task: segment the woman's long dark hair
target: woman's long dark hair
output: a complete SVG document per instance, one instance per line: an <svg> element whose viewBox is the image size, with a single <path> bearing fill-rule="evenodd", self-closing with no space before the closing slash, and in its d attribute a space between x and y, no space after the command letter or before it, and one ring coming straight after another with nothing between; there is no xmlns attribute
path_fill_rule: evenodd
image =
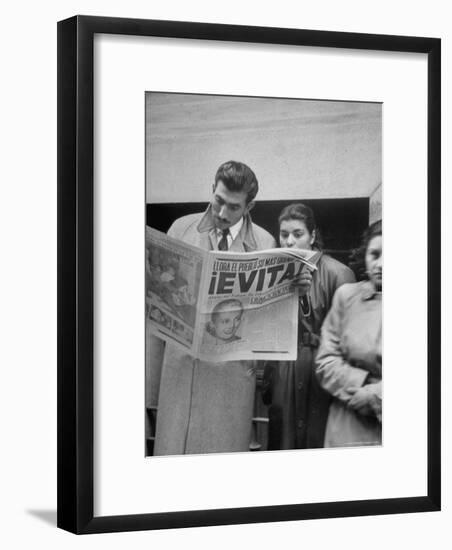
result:
<svg viewBox="0 0 452 550"><path fill-rule="evenodd" d="M294 220L299 220L305 223L307 229L311 235L315 230L315 239L312 248L317 250L321 250L323 245L320 233L317 227L313 210L308 206L302 203L294 203L285 207L280 214L278 220L280 226L283 221Z"/></svg>
<svg viewBox="0 0 452 550"><path fill-rule="evenodd" d="M365 262L365 256L370 241L376 236L382 236L382 220L378 220L370 225L364 232L360 246L352 252L349 266L355 273L357 280L363 280L367 278Z"/></svg>

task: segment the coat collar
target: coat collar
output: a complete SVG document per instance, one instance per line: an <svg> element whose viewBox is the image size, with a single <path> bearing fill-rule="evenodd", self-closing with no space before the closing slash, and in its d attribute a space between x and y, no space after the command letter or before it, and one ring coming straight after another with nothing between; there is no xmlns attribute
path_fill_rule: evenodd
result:
<svg viewBox="0 0 452 550"><path fill-rule="evenodd" d="M367 301L372 299L382 294L376 291L374 285L369 281L367 280L362 283L362 297L363 301Z"/></svg>
<svg viewBox="0 0 452 550"><path fill-rule="evenodd" d="M236 238L242 240L245 250L246 251L251 250L249 251L257 250L258 246L253 233L252 226L252 221L248 212L243 218L243 224ZM197 227L198 232L202 233L211 231L215 229L210 203L207 209L200 221Z"/></svg>

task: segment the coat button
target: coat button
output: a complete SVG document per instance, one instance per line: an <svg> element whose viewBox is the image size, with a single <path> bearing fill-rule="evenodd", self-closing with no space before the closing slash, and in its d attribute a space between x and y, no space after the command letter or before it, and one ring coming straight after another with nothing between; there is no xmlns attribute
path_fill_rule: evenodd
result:
<svg viewBox="0 0 452 550"><path fill-rule="evenodd" d="M298 428L302 429L301 428L303 427L303 421L301 420L299 421L298 422Z"/></svg>
<svg viewBox="0 0 452 550"><path fill-rule="evenodd" d="M304 383L300 382L298 384L298 388L300 391L303 387L303 384Z"/></svg>

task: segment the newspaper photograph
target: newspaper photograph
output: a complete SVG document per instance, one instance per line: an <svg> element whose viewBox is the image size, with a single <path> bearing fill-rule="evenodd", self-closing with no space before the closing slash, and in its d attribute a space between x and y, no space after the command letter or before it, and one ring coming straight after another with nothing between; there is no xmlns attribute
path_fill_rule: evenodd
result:
<svg viewBox="0 0 452 550"><path fill-rule="evenodd" d="M152 332L160 338L174 342L192 353L197 313L197 308L204 257L203 251L172 238L147 226L146 231L146 313L151 322Z"/></svg>
<svg viewBox="0 0 452 550"><path fill-rule="evenodd" d="M181 348L196 358L222 361L256 359L295 360L297 353L298 292L291 282L305 269L316 270L317 251L283 248L247 253L205 251L172 238L148 226L146 230L146 313L154 335Z"/></svg>

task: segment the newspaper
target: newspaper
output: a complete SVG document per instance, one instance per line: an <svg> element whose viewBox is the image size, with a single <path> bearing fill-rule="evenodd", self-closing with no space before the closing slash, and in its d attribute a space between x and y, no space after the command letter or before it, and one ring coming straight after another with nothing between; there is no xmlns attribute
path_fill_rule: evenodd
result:
<svg viewBox="0 0 452 550"><path fill-rule="evenodd" d="M317 251L283 248L245 253L213 251L206 251L173 238L152 228L146 227L146 312L150 325L151 333L166 341L174 344L195 358L218 361L262 359L295 360L297 355L298 289L290 282L304 269L317 270L315 263L318 256Z"/></svg>

